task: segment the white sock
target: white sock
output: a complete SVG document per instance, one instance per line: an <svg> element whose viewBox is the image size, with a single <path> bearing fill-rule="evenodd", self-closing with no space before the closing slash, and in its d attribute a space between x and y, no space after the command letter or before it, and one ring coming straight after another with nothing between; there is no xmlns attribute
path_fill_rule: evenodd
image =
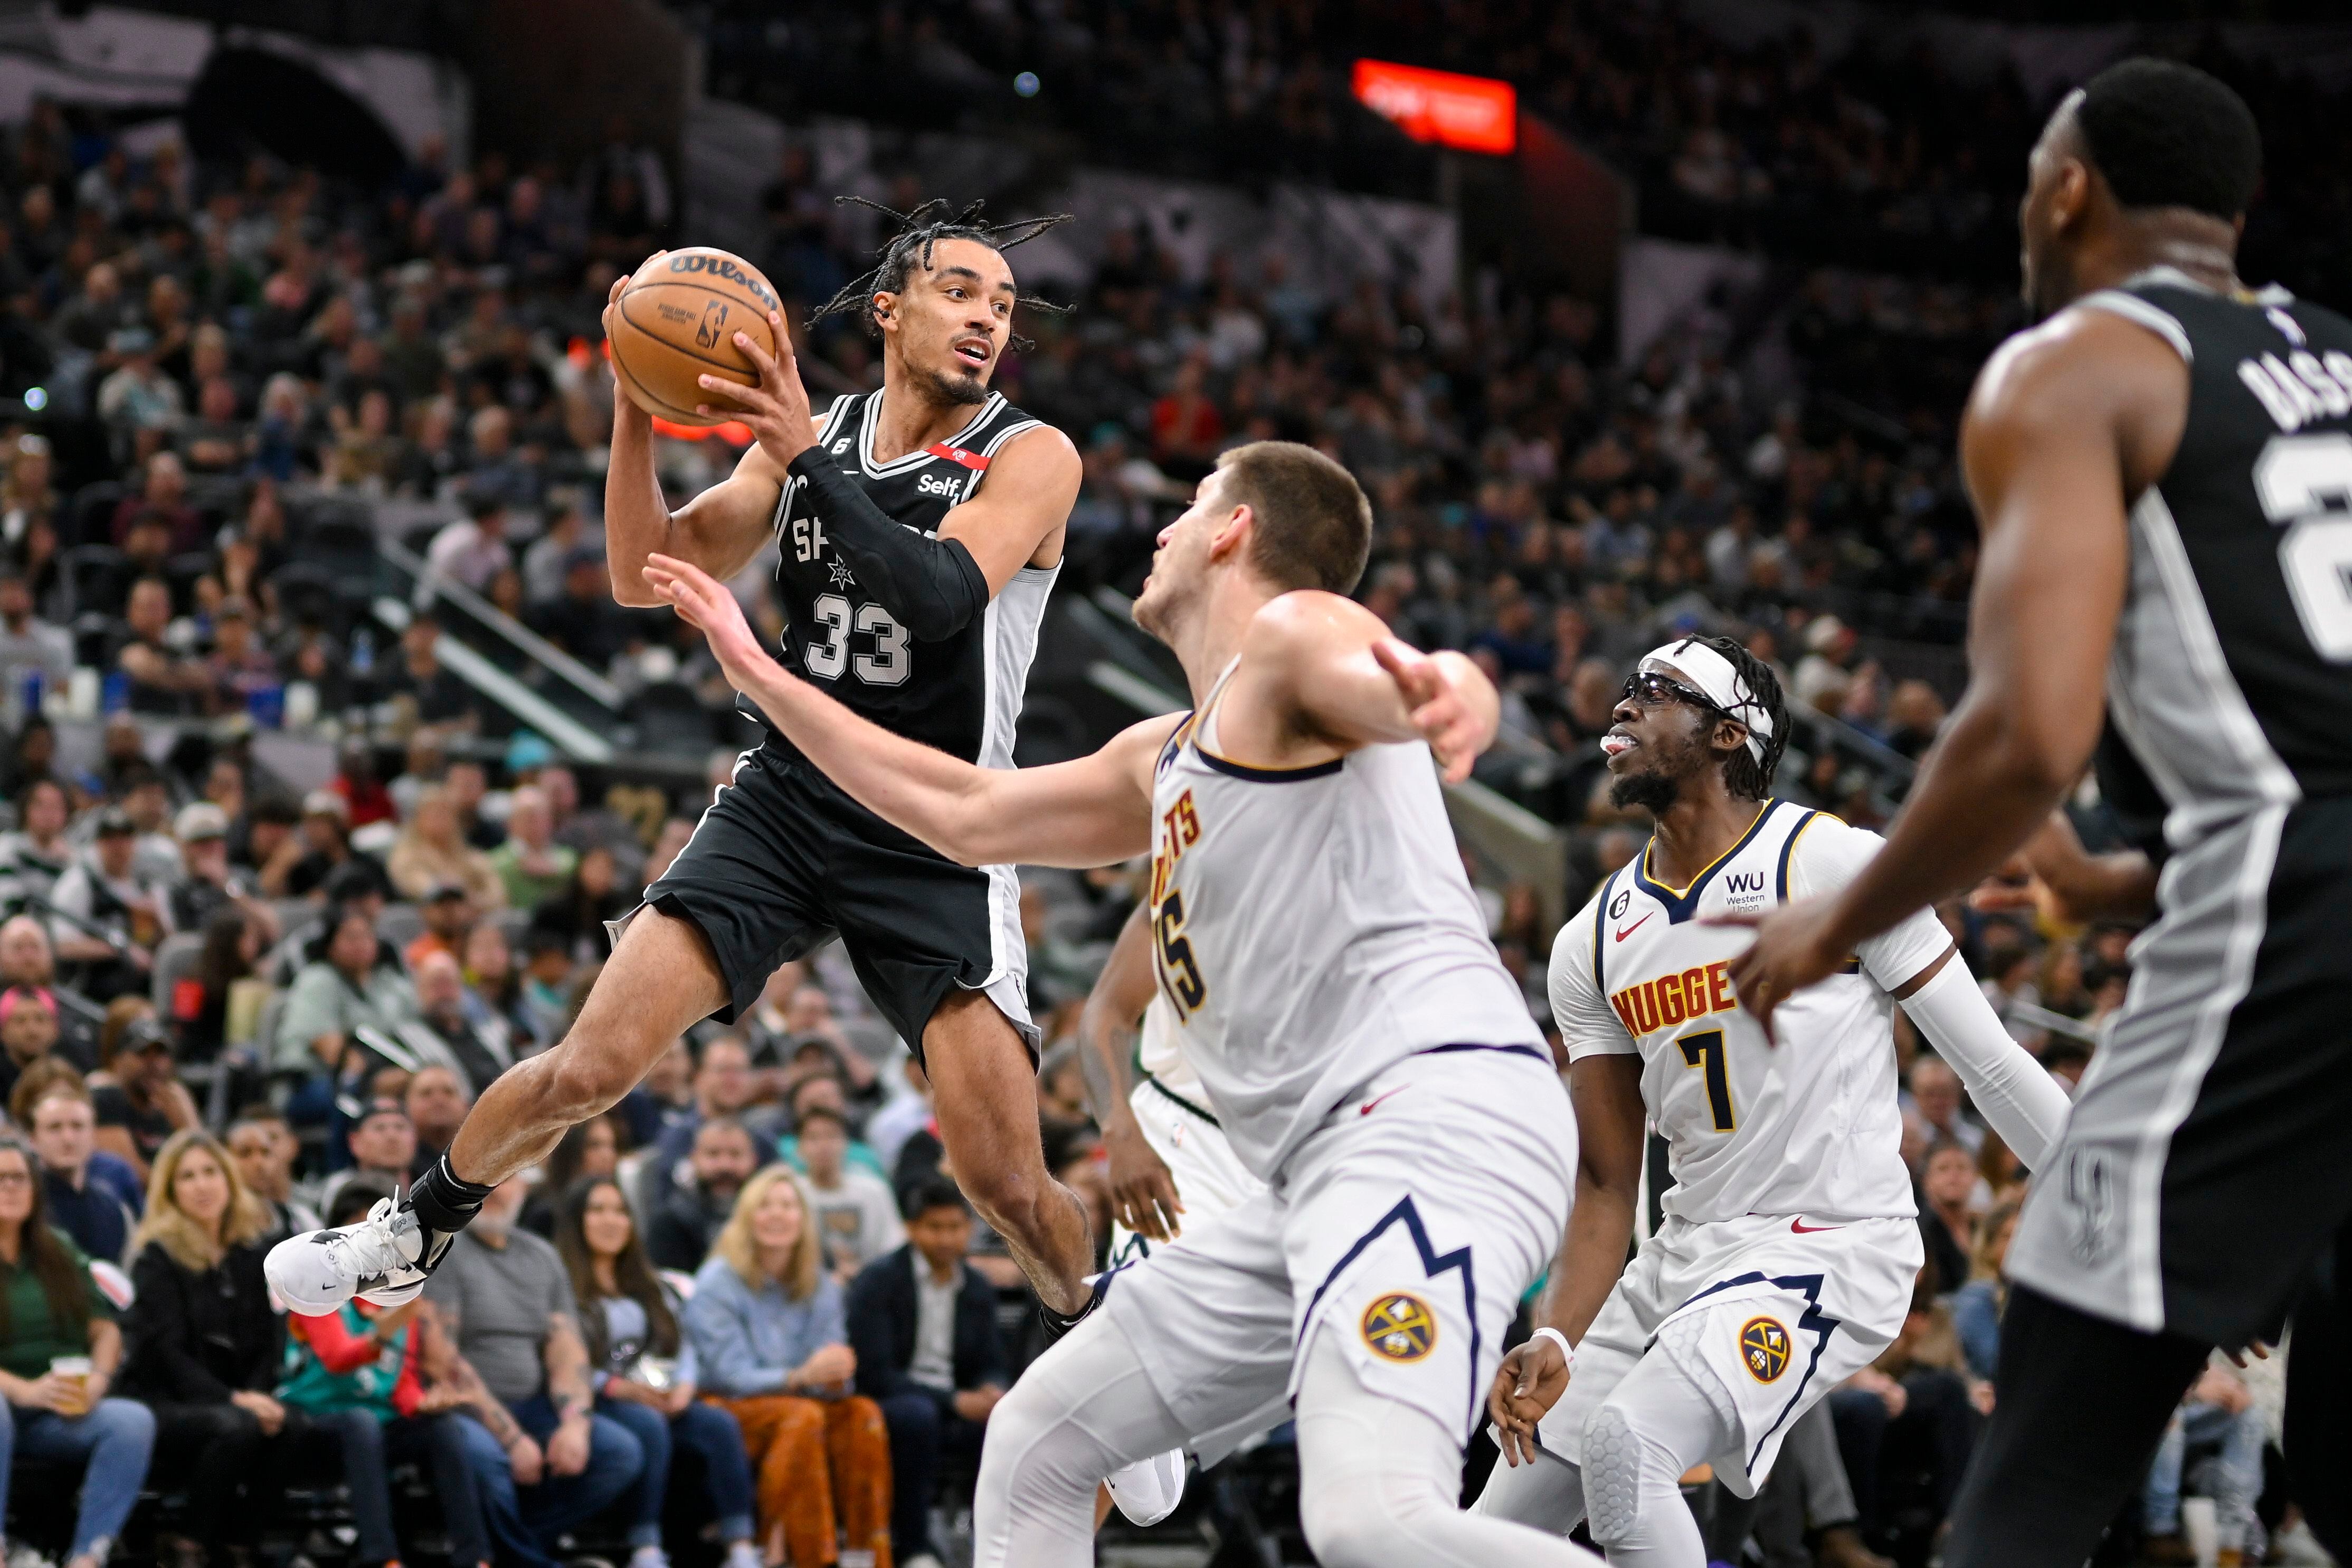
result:
<svg viewBox="0 0 2352 1568"><path fill-rule="evenodd" d="M1317 1334L1297 1402L1302 1522L1317 1560L1329 1568L1601 1568L1595 1555L1559 1537L1487 1514L1463 1512L1458 1506L1463 1441L1420 1409L1368 1391L1327 1333Z"/></svg>
<svg viewBox="0 0 2352 1568"><path fill-rule="evenodd" d="M1154 1390L1127 1337L1108 1314L1097 1311L1033 1364L990 1416L974 1504L974 1568L1093 1568L1094 1502L1103 1479L1129 1463L1181 1447L1188 1436Z"/></svg>

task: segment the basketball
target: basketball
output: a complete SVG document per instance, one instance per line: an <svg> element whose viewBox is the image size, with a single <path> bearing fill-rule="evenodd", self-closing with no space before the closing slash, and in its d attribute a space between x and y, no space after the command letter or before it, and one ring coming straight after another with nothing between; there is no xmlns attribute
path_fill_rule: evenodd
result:
<svg viewBox="0 0 2352 1568"><path fill-rule="evenodd" d="M635 402L650 413L680 424L705 426L725 423L730 413L698 414L699 402L723 411L727 401L697 383L706 372L745 385L757 382L755 366L733 341L738 329L771 353L775 346L767 316L780 308L776 292L758 269L734 255L711 247L688 247L656 256L640 267L619 299L610 335L611 361L618 384Z"/></svg>

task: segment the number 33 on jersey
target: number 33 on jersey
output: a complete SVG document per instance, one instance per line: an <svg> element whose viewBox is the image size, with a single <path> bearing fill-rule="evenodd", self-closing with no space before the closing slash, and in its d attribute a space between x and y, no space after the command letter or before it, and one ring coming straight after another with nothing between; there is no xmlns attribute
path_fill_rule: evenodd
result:
<svg viewBox="0 0 2352 1568"><path fill-rule="evenodd" d="M999 591L983 614L940 642L918 643L883 604L866 595L831 540L832 521L812 510L804 482L792 478L781 489L772 528L778 553L775 580L788 621L780 649L784 666L824 686L834 698L888 729L983 766L1012 767L1012 741L1040 622L1057 569L1024 568ZM1003 444L1039 423L992 392L954 438L880 464L873 456L881 392L837 398L817 430L819 445L896 524L934 536L950 510L976 496ZM738 705L764 722L755 705Z"/></svg>
<svg viewBox="0 0 2352 1568"><path fill-rule="evenodd" d="M1651 876L1651 850L1613 874L1559 935L1549 966L1549 997L1571 1061L1600 1054L1639 1054L1644 1109L1668 1145L1675 1186L1662 1200L1666 1212L1699 1223L1749 1215L1873 1216L1912 1212L1902 1165L1889 990L1913 978L1950 945L1935 915L1924 910L1869 944L1844 970L1784 1001L1777 1016L1778 1049L1738 1005L1727 975L1729 963L1753 938L1748 928L1704 924L1715 914L1754 914L1844 885L1879 848L1879 838L1822 813L1777 800L1763 802L1745 836L1686 887L1669 887Z"/></svg>

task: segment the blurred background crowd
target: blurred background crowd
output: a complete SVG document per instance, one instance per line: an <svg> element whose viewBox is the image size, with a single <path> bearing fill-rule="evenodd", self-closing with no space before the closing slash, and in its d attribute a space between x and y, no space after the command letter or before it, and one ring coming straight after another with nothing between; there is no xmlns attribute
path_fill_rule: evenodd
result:
<svg viewBox="0 0 2352 1568"><path fill-rule="evenodd" d="M562 154L426 134L373 177L259 137L211 141L40 93L0 124L0 1085L16 1139L0 1139L0 1371L12 1548L96 1563L120 1540L181 1565L242 1552L537 1562L593 1551L814 1563L947 1552L986 1407L1032 1351L1017 1270L955 1195L919 1071L835 951L780 969L753 1017L684 1039L635 1095L499 1197L427 1311L286 1328L257 1292L268 1238L357 1212L437 1155L482 1085L563 1035L637 891L675 856L747 735L699 639L667 613L615 607L602 551L601 479L613 395L597 316L612 279L715 210L678 147L616 113ZM1086 471L1023 754L1043 760L1178 683L1115 624L1160 527L1225 445L1271 435L1321 444L1363 478L1377 520L1361 599L1416 645L1468 650L1506 690L1505 736L1455 806L1496 939L1539 1017L1551 935L1595 882L1642 850L1644 820L1611 805L1596 747L1633 659L1676 631L1729 632L1779 667L1801 713L1779 789L1867 826L1887 819L1958 690L1974 540L1950 443L1969 376L2020 315L2011 267L2023 152L2063 75L1944 57L1916 36L1725 23L1704 6L1381 5L970 3L793 10L709 0L666 15L702 52L705 93L776 131L725 220L802 321L866 262L876 219L832 200L850 185L900 209L948 189L923 151L982 126L1028 149L992 211L1053 204L1071 158L1262 198L1278 184L1416 203L1480 177L1370 114L1347 93L1349 61L1366 53L1497 77L1626 192L1629 258L1704 256L1703 277L1632 335L1633 276L1586 287L1463 225L1457 277L1371 246L1338 272L1273 245L1196 250L1161 212L1100 204L1055 265L997 384L1078 442ZM1753 1544L1768 1563L1926 1561L1991 1388L2001 1251L2026 1178L1897 1019L1929 1264L1911 1332L1832 1402L1839 1477ZM2272 152L2244 270L2330 299L2345 292L2344 92L2218 30L2180 40L2255 104ZM2077 1079L2130 978L2129 927L2078 925L2024 884L1944 912L1998 1011L2055 1074ZM2182 1552L2184 1476L2246 1562L2296 1542L2273 1470L2276 1396L2260 1367L2200 1382L2117 1552ZM1123 869L1023 879L1050 1163L1106 1216L1100 1146L1073 1059L1076 1012L1136 891ZM1279 1445L1212 1495L1213 1538L1288 1551ZM873 344L838 321L799 344L815 398L876 384ZM669 431L657 459L674 504L727 472L737 434ZM953 1288L961 1304L950 1352L912 1343L918 1293ZM586 1376L598 1391L588 1431L555 1423L550 1394ZM2087 791L2073 814L2093 851L2117 841L2115 813ZM769 632L781 630L759 561L734 586ZM39 1466L79 1467L81 1491L23 1484ZM841 179L842 115L871 152Z"/></svg>

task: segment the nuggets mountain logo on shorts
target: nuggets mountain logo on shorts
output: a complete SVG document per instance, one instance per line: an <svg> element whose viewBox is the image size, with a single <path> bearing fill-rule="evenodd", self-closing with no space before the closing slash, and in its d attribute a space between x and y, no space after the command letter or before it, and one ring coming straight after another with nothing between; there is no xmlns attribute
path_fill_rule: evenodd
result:
<svg viewBox="0 0 2352 1568"><path fill-rule="evenodd" d="M1790 1343L1789 1333L1780 1322L1770 1317L1758 1317L1748 1322L1742 1328L1739 1340L1743 1364L1759 1382L1769 1384L1776 1380L1785 1372L1790 1359Z"/></svg>
<svg viewBox="0 0 2352 1568"><path fill-rule="evenodd" d="M1364 1313L1360 1328L1365 1342L1374 1354L1397 1364L1416 1362L1429 1356L1436 1343L1437 1326L1433 1313L1422 1300L1409 1293L1391 1292L1376 1299Z"/></svg>

